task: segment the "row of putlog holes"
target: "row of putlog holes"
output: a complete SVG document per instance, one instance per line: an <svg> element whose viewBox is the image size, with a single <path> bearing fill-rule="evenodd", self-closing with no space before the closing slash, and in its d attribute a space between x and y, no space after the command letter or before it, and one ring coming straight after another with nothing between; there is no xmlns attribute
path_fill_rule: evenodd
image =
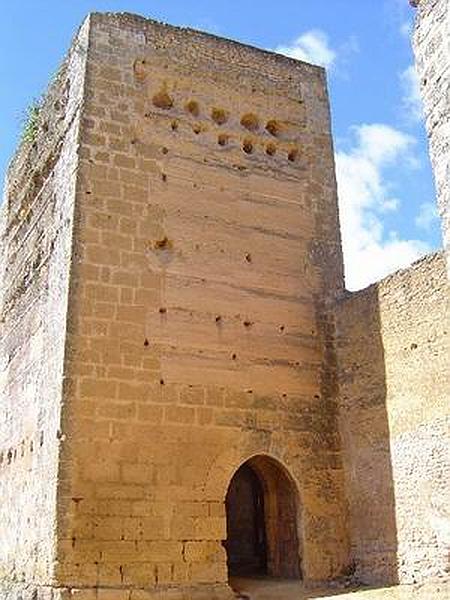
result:
<svg viewBox="0 0 450 600"><path fill-rule="evenodd" d="M251 132L255 133L261 130L261 125L259 117L253 113L246 113L240 118L240 123L243 128ZM167 92L160 92L153 96L152 103L158 108L166 110L173 108L174 102ZM220 126L224 124L228 121L228 113L224 109L218 108L212 108L210 116L215 123ZM276 138L280 137L282 130L282 124L276 120L273 119L266 122L264 129L271 135ZM185 111L197 118L201 114L199 103L194 100L190 100L185 106ZM242 145L243 152L247 154L254 154L255 147L251 139L244 139ZM217 140L218 145L223 147L229 144L230 136L226 134L219 134ZM268 143L265 147L266 155L273 156L277 153L277 146L273 143ZM295 162L298 156L298 148L293 148L288 151L287 157L290 162ZM174 119L171 123L171 127L174 132L178 129L178 121ZM198 125L193 127L194 133L199 134L204 130Z"/></svg>

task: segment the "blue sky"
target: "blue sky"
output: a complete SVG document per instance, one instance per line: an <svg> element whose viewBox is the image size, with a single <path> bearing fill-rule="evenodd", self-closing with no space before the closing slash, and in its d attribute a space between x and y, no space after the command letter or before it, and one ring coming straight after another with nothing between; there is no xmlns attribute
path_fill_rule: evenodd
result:
<svg viewBox="0 0 450 600"><path fill-rule="evenodd" d="M441 245L440 230L434 207L435 194L417 91L410 40L410 31L414 14L407 0L281 0L233 0L218 2L207 0L71 0L22 0L3 3L0 24L0 179L17 144L26 107L45 90L47 81L57 68L77 28L89 11L124 11L137 13L177 25L189 26L327 66L329 79L347 286L351 289L361 288Z"/></svg>

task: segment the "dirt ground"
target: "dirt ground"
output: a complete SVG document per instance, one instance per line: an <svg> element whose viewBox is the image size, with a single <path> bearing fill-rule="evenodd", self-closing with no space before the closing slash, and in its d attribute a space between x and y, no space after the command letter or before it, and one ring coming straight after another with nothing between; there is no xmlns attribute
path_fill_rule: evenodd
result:
<svg viewBox="0 0 450 600"><path fill-rule="evenodd" d="M450 582L423 585L397 586L386 588L377 588L348 590L338 589L306 589L301 582L291 581L259 579L246 579L234 578L231 582L232 587L237 593L237 597L246 600L308 600L312 599L335 600L450 600Z"/></svg>

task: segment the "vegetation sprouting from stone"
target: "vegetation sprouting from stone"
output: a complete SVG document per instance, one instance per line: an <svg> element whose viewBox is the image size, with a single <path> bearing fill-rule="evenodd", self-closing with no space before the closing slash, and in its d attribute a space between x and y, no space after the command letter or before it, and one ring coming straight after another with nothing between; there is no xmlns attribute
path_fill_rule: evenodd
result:
<svg viewBox="0 0 450 600"><path fill-rule="evenodd" d="M27 108L25 114L23 127L22 132L21 140L27 143L32 143L36 138L38 132L39 126L39 119L42 108L42 100L34 100Z"/></svg>

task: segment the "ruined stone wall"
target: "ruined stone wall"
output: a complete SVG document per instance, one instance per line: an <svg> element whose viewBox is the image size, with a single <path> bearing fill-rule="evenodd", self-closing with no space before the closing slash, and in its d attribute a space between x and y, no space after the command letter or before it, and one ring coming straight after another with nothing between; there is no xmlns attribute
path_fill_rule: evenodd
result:
<svg viewBox="0 0 450 600"><path fill-rule="evenodd" d="M345 454L347 492L349 500L352 547L357 576L367 583L392 582L410 583L442 578L448 580L449 532L450 515L448 509L449 486L447 474L450 466L448 401L450 388L448 364L449 342L448 284L446 279L444 254L429 255L407 270L399 272L360 292L350 294L339 303L337 315L337 350L339 369L341 424Z"/></svg>
<svg viewBox="0 0 450 600"><path fill-rule="evenodd" d="M442 222L444 246L446 250L448 275L450 275L450 93L450 3L446 0L420 0L417 4L417 15L413 42L416 61L416 67L419 75L425 115L430 145L430 154L435 180L438 206Z"/></svg>
<svg viewBox="0 0 450 600"><path fill-rule="evenodd" d="M40 589L40 599L52 581L55 555L56 501L59 449L63 361L75 185L76 152L80 107L82 97L85 32L81 31L68 58L51 85L38 117L28 122L27 135L9 169L1 211L0 306L0 598L4 599L31 598Z"/></svg>
<svg viewBox="0 0 450 600"><path fill-rule="evenodd" d="M58 510L58 579L61 585L86 588L114 589L117 597L154 598L150 590L176 587L190 589L185 597L228 597L226 557L222 542L226 538L224 497L233 474L245 459L264 453L279 461L291 476L299 492L298 521L304 578L316 580L338 576L347 563L343 476L336 417L334 360L325 302L342 288L342 269L327 94L324 70L200 33L172 28L131 15L91 15L90 41L72 282L70 296L61 486Z"/></svg>

